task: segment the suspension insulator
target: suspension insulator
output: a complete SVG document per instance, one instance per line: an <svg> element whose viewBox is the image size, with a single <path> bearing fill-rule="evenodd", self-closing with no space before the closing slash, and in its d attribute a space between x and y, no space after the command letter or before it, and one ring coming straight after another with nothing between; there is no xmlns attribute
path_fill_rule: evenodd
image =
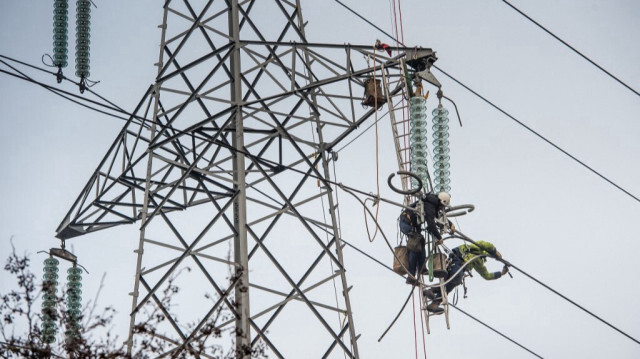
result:
<svg viewBox="0 0 640 359"><path fill-rule="evenodd" d="M76 19L76 75L82 79L88 78L90 74L89 70L90 68L89 62L90 44L90 8L91 4L90 0L78 0L76 3L77 10Z"/></svg>
<svg viewBox="0 0 640 359"><path fill-rule="evenodd" d="M51 257L44 260L44 266L43 294L42 311L42 342L49 344L55 342L55 338L57 331L57 292L58 267L59 261L56 259Z"/></svg>
<svg viewBox="0 0 640 359"><path fill-rule="evenodd" d="M433 151L434 159L434 171L435 181L434 186L435 192L450 192L450 171L449 140L448 111L440 104L437 108L432 111L433 119L433 143L434 147Z"/></svg>
<svg viewBox="0 0 640 359"><path fill-rule="evenodd" d="M67 34L68 22L68 0L54 0L53 33L53 62L56 67L63 68L67 66L68 40Z"/></svg>
<svg viewBox="0 0 640 359"><path fill-rule="evenodd" d="M427 150L427 123L426 100L422 96L411 97L410 104L410 133L411 153L410 157L411 171L421 179L424 184L428 183ZM412 187L415 188L419 186L418 181L412 178Z"/></svg>
<svg viewBox="0 0 640 359"><path fill-rule="evenodd" d="M79 268L74 266L67 270L67 281L68 279L67 288L66 309L67 321L66 319L65 343L68 345L78 340L80 336L80 327L82 300L81 294L82 294L81 290L82 270Z"/></svg>

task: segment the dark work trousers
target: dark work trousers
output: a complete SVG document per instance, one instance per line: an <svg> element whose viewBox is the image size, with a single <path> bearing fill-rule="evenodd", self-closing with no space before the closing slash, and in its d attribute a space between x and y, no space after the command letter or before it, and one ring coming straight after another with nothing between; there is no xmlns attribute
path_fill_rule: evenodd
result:
<svg viewBox="0 0 640 359"><path fill-rule="evenodd" d="M421 270L424 265L426 258L426 250L423 244L420 252L414 252L408 250L409 274L417 278ZM421 237L421 241L424 245L425 241L424 238L420 233L419 228L417 229L413 227L408 223L404 223L401 219L399 224L400 228L400 231L408 237L417 235Z"/></svg>
<svg viewBox="0 0 640 359"><path fill-rule="evenodd" d="M445 281L449 280L454 274L455 276L453 279L444 286L448 295L454 288L462 283L463 278L464 274L464 270L460 271L457 275L455 275L458 270L463 267L464 261L453 254L450 258L451 258L452 262L447 270L447 275ZM432 289L437 298L441 298L440 287L436 287Z"/></svg>

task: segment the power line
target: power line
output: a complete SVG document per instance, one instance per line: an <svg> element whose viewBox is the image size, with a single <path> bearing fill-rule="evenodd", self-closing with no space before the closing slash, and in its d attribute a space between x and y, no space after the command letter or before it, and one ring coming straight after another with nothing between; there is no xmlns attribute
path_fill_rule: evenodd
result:
<svg viewBox="0 0 640 359"><path fill-rule="evenodd" d="M623 81L609 72L581 52L575 48L533 19L525 13L517 8L506 0L501 0L506 4L514 10L519 13L541 29L550 35L570 49L600 70L625 87L640 97L640 93L628 85Z"/></svg>
<svg viewBox="0 0 640 359"><path fill-rule="evenodd" d="M640 345L640 341L626 333L620 329L606 321L562 294L552 288L546 284L514 265L512 263L501 258L497 258L493 258L499 261L510 267L512 267L529 278L570 303L588 314L598 320L630 339ZM477 246L478 244L470 238L465 235L458 230L457 232L456 238L459 238L469 242Z"/></svg>
<svg viewBox="0 0 640 359"><path fill-rule="evenodd" d="M553 142L545 137L541 134L525 124L512 115L508 113L504 110L460 81L451 75L435 65L433 67L458 84L482 100L486 103L506 116L548 144L552 146L593 173L640 203L640 199L623 188L605 176L557 145Z"/></svg>
<svg viewBox="0 0 640 359"><path fill-rule="evenodd" d="M5 55L0 54L0 58L3 58L8 60L22 65L54 76L57 78L58 74L55 72L46 70L46 69L30 64L26 62L15 59ZM91 87L87 87L84 89L114 107L118 109L122 112L126 113L126 111L111 101L105 98L96 92L91 89ZM63 75L62 75L61 79L69 82L79 87L80 83L72 80Z"/></svg>
<svg viewBox="0 0 640 359"><path fill-rule="evenodd" d="M638 202L640 202L640 199L591 167L575 157L557 145L553 142L531 128L489 100L442 69L435 65L431 66L436 69L455 82L509 118L535 135L561 152L613 186ZM396 39L391 35L383 30L361 15L350 8L339 0L334 0L359 18L378 30L391 39L405 46L405 44Z"/></svg>
<svg viewBox="0 0 640 359"><path fill-rule="evenodd" d="M360 18L360 19L364 21L384 34L391 39L404 46L406 46L406 45L379 27L358 13L343 3L339 0L334 0L353 14Z"/></svg>
<svg viewBox="0 0 640 359"><path fill-rule="evenodd" d="M499 331L489 326L480 320L454 305L450 303L449 304L450 306L471 318L472 319L477 322L498 334L499 335L510 341L535 356L542 359L544 357L542 357L536 353L525 347L520 344Z"/></svg>
<svg viewBox="0 0 640 359"><path fill-rule="evenodd" d="M108 105L69 92L64 90L59 89L36 80L30 77L1 59L0 62L17 73L14 73L0 69L0 72L31 83L38 85L51 92L67 100L89 109L121 120L127 121L130 119L110 113L104 111L73 99L73 98L94 104L95 105L132 117L136 120L135 122L148 128L147 119L130 113L115 104L97 93L88 88L87 90L103 101L107 102ZM55 76L56 74L30 64L0 54L0 58L2 58ZM63 79L77 85L78 84L73 81L65 77Z"/></svg>
<svg viewBox="0 0 640 359"><path fill-rule="evenodd" d="M45 84L32 79L31 78L0 69L0 73L3 73L10 76L35 84L39 85L45 89L69 101L94 111L122 120L127 121L128 119L96 108L80 102L70 97L74 95L65 91L57 89ZM67 95L62 94L66 93Z"/></svg>
<svg viewBox="0 0 640 359"><path fill-rule="evenodd" d="M633 341L638 344L640 344L639 340L631 336L615 326L583 307L575 302L534 277L524 271L518 267L514 265L510 264L510 266L550 291L559 296L573 305L582 310L591 316L605 324L621 334L625 336Z"/></svg>

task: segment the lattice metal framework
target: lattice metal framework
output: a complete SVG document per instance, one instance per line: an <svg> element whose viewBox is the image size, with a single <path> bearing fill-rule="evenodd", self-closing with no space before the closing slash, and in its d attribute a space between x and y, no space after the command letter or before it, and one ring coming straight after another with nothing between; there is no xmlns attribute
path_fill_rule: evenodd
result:
<svg viewBox="0 0 640 359"><path fill-rule="evenodd" d="M155 328L166 341L166 356L193 351L193 344L204 339L208 343L235 342L236 357L247 357L260 340L272 357L359 357L338 223L335 190L330 183L331 150L374 114L374 110L360 105L363 82L368 76L385 74L392 89L388 98L401 92L403 78L398 70L405 54L390 58L368 46L307 43L299 4L284 0L166 1L163 5L162 33L157 76L58 228L57 237L65 239L124 224L141 223L132 306L129 346L139 345L135 329L143 310L164 314L166 327ZM181 288L172 307L163 301L161 295L171 284ZM233 328L229 336L210 335L218 330ZM213 357L205 351L198 357Z"/></svg>

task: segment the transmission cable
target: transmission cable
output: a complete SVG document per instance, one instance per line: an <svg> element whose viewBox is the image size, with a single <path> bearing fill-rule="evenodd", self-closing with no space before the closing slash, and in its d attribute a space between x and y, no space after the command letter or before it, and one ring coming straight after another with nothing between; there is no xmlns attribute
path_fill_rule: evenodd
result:
<svg viewBox="0 0 640 359"><path fill-rule="evenodd" d="M463 87L506 116L542 140L555 148L587 169L602 179L637 201L640 202L640 199L623 188L605 176L566 151L539 133L528 126L487 99L440 68L435 65L432 65L446 76Z"/></svg>
<svg viewBox="0 0 640 359"><path fill-rule="evenodd" d="M16 78L22 80L38 85L51 92L69 101L99 113L115 118L125 121L127 121L127 118L110 113L80 102L71 98L77 96L66 91L58 89L33 79L25 75L17 74L1 69L0 68L0 72L5 74ZM83 98L81 98L85 101L91 102L93 101ZM6 65L1 59L0 61Z"/></svg>
<svg viewBox="0 0 640 359"><path fill-rule="evenodd" d="M637 197L594 169L572 155L554 143L519 120L505 111L501 108L466 85L434 64L432 67L438 70L452 80L503 114L538 137L558 150L584 167L621 191L638 202L640 202L640 198ZM344 4L339 0L334 0L358 17L390 38L395 41L399 41L398 40L367 19ZM404 46L407 46L401 42L398 42Z"/></svg>
<svg viewBox="0 0 640 359"><path fill-rule="evenodd" d="M38 85L51 92L67 100L89 109L127 122L130 119L113 114L83 103L78 100L88 102L101 107L130 116L137 120L134 122L145 127L149 127L146 123L148 120L132 114L115 105L98 94L90 90L96 96L109 103L109 105L74 94L67 91L56 88L34 79L2 60L0 60L1 63L17 73L13 73L0 68L0 72L18 79ZM38 68L36 67L8 57L0 54L0 57L31 67ZM49 72L40 68L39 70ZM73 98L79 99L75 100Z"/></svg>
<svg viewBox="0 0 640 359"><path fill-rule="evenodd" d="M549 30L533 19L525 13L507 1L505 0L501 0L506 4L514 10L523 16L541 29L570 49L600 70L638 96L640 96L640 93L615 76L611 73L585 55Z"/></svg>
<svg viewBox="0 0 640 359"><path fill-rule="evenodd" d="M31 83L38 85L51 92L67 100L94 111L100 113L122 120L127 121L131 118L131 122L147 129L152 127L147 123L151 121L144 116L132 114L96 92L87 87L87 91L109 104L107 105L94 100L88 99L82 96L45 84L30 77L13 66L0 59L0 62L17 73L13 73L0 68L0 72ZM57 74L34 65L0 54L0 58L2 58L19 64L51 75L56 76ZM124 117L113 114L83 103L77 100L85 101L128 116L129 118ZM164 128L170 128L180 135L189 134L189 132L175 129L173 127L164 125L158 121L155 125ZM67 77L63 77L63 79L75 85L80 85ZM185 147L182 143L180 146Z"/></svg>
<svg viewBox="0 0 640 359"><path fill-rule="evenodd" d="M501 332L489 326L485 323L473 316L463 310L459 308L455 305L451 303L449 303L450 306L477 322L491 330L504 338L517 345L528 352L537 357L542 359L544 358L534 352L515 341L507 336Z"/></svg>
<svg viewBox="0 0 640 359"><path fill-rule="evenodd" d="M608 322L582 306L578 304L564 295L555 290L546 284L537 279L513 264L509 265L530 279L562 298L570 303L588 314L631 340L640 345L640 341L613 325Z"/></svg>
<svg viewBox="0 0 640 359"><path fill-rule="evenodd" d="M57 77L58 75L57 73L26 62L15 59L5 55L0 54L0 58L3 58L17 63L22 65ZM86 90L87 91L101 99L122 112L131 115L123 109L111 101L102 96L98 93L94 91L89 87L87 87ZM61 79L69 82L77 86L80 86L80 82L77 82L63 75Z"/></svg>
<svg viewBox="0 0 640 359"><path fill-rule="evenodd" d="M552 288L546 284L514 265L512 263L501 258L493 257L497 260L503 263L509 267L512 267L527 277L570 303L601 322L638 344L640 344L640 341L598 316ZM452 236L466 241L478 246L478 244L458 230L456 231L457 235Z"/></svg>

